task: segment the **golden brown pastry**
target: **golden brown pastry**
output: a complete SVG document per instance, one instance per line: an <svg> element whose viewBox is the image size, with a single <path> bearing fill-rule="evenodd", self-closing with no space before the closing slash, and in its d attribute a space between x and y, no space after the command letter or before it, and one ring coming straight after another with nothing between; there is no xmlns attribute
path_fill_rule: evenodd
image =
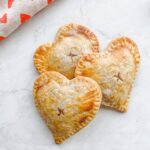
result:
<svg viewBox="0 0 150 150"><path fill-rule="evenodd" d="M40 75L36 80L34 86L34 93L35 103L37 108L44 119L46 121L47 125L52 132L55 139L55 142L58 144L62 143L63 141L71 136L87 125L88 125L90 121L94 118L99 109L101 102L102 95L101 92L99 85L93 80L89 78L85 77L77 77L71 80L69 80L64 76L58 72L50 71L51 72L46 72Z"/></svg>
<svg viewBox="0 0 150 150"><path fill-rule="evenodd" d="M99 52L99 43L97 38L94 33L93 34L90 30L83 26L75 24L69 24L60 28L57 34L55 42L49 44L45 44L39 47L36 51L34 55L34 63L36 68L38 72L42 73L46 71L56 71L61 73L70 79L74 77L74 73L76 65L80 57L84 54L95 52Z"/></svg>
<svg viewBox="0 0 150 150"><path fill-rule="evenodd" d="M116 39L111 42L106 49L105 52L98 54L99 53L91 54L87 55L81 58L78 64L75 72L76 76L84 76L89 77L95 80L100 86L102 90L103 96L102 104L104 106L113 108L121 112L123 112L127 111L128 101L129 101L129 97L132 87L133 82L134 82L140 59L140 55L138 51L138 49L135 43L130 39L126 37L123 37Z"/></svg>

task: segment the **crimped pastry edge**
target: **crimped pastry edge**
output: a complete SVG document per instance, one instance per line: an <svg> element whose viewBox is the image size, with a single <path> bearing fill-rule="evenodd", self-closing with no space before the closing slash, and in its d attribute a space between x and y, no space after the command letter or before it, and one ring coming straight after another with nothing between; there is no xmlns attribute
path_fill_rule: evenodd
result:
<svg viewBox="0 0 150 150"><path fill-rule="evenodd" d="M124 101L125 104L123 106L123 104L119 107L118 107L114 104L109 103L102 100L102 106L108 108L114 109L120 112L126 112L128 107L129 100L131 96L131 92L134 85L134 82L136 78L137 73L139 69L140 61L140 54L137 46L135 42L129 38L124 36L125 37L122 37L112 40L108 45L104 52L104 53L113 51L116 47L118 49L119 47L117 46L120 46L120 48L126 45L130 46L129 47L129 50L131 53L133 57L135 64L135 74L134 79L133 79L131 88L128 95L127 100ZM75 71L75 76L78 76L78 70L80 73L80 69L82 70L80 65L81 61L85 61L82 59L86 57L86 56L95 55L95 56L97 55L101 55L101 53L97 54L98 53L92 53L94 54L89 54L85 55L82 57L80 59L78 63L77 67ZM117 43L120 42L121 44ZM79 65L79 69L78 67Z"/></svg>
<svg viewBox="0 0 150 150"><path fill-rule="evenodd" d="M45 72L49 70L46 69L47 62L46 64L47 61L46 58L47 57L49 52L55 44L56 43L60 40L66 37L64 36L69 30L74 29L78 31L82 31L82 34L86 36L87 37L89 38L92 43L92 48L93 52L97 52L98 54L99 50L99 41L95 34L86 27L84 27L84 26L72 23L69 24L65 25L61 27L60 28L57 33L55 38L54 42L49 43L45 44L42 45L37 48L34 54L33 61L34 61L34 65L36 69L40 74Z"/></svg>
<svg viewBox="0 0 150 150"><path fill-rule="evenodd" d="M73 29L74 29L84 35L90 40L92 44L92 48L93 52L99 52L99 46L100 48L99 43L99 41L97 37L91 30L86 27L85 26L73 23L69 23L71 24L67 24L61 27L60 28L57 33L56 36L56 41L58 41L66 37L68 32Z"/></svg>
<svg viewBox="0 0 150 150"><path fill-rule="evenodd" d="M90 83L90 84L92 83L98 91L99 95L98 94L99 100L98 97L95 101L93 111L90 116L89 115L85 122L81 123L81 125L69 134L67 136L59 137L58 137L54 135L53 134L55 141L56 144L60 144L66 140L68 138L76 133L81 129L88 125L93 118L94 120L94 118L100 107L102 100L102 95L101 90L98 84L97 83L97 82L90 78L81 76L79 76L71 80L79 79L80 80L88 80L86 81ZM51 130L48 125L47 121L46 117L47 119L47 114L40 111L40 109L38 107L39 104L37 100L36 99L36 95L38 84L40 79L45 78L45 79L49 78L50 73L54 73L55 76L60 76L61 74L61 77L67 80L72 81L68 79L63 75L58 72L53 71L43 72L36 80L35 79L33 91L34 101L37 109L40 113L41 116L45 121L49 129ZM47 83L49 83L48 81Z"/></svg>
<svg viewBox="0 0 150 150"><path fill-rule="evenodd" d="M121 47L125 46L125 45L129 47L130 48L128 48L132 55L133 56L136 68L135 69L135 75L133 80L131 84L132 84L131 88L128 95L127 100L125 100L126 104L124 105L120 105L122 106L118 107L112 104L107 103L107 104L102 102L102 105L108 107L113 108L121 112L127 112L129 101L129 100L131 96L131 92L133 88L137 73L139 69L140 63L140 55L137 44L131 39L128 37L123 36L123 37L118 38L111 41L108 45L106 49L106 51L108 51L109 52L116 48L115 47L119 48L116 46L121 46ZM118 43L119 42L122 44L118 45Z"/></svg>
<svg viewBox="0 0 150 150"><path fill-rule="evenodd" d="M46 68L46 57L48 54L50 50L54 43L46 43L48 44L44 44L38 47L35 52L33 57L34 65L36 69L40 74L46 72L47 71Z"/></svg>

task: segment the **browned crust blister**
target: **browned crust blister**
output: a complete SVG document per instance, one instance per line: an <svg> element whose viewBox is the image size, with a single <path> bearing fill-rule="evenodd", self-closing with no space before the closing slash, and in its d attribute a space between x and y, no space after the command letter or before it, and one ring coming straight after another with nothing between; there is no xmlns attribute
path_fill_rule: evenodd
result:
<svg viewBox="0 0 150 150"><path fill-rule="evenodd" d="M44 44L39 47L34 54L34 65L36 69L39 73L42 73L46 71L58 71L58 72L60 71L56 69L56 70L51 69L51 67L54 68L52 67L54 66L49 66L48 61L49 58L48 57L50 51L53 51L53 47L63 39L67 37L71 37L71 32L75 32L80 35L84 37L90 41L91 43L91 51L95 52L99 52L99 42L97 38L93 32L92 32L87 28L83 26L76 24L71 23L73 24L68 24L60 28L58 32L54 42L52 43ZM68 77L70 76L65 75ZM68 73L70 71L69 69ZM69 75L72 76L74 75ZM72 78L71 76L70 78Z"/></svg>
<svg viewBox="0 0 150 150"><path fill-rule="evenodd" d="M113 54L113 52L118 51L118 52L121 50L126 49L130 52L133 57L134 62L135 66L135 75L132 79L132 86L129 91L128 97L126 100L122 101L119 102L119 106L115 103L110 102L109 99L107 101L103 99L102 104L103 106L115 109L121 112L126 112L127 110L129 100L131 91L133 86L134 81L136 76L136 73L138 69L140 60L140 55L137 46L134 41L126 37L122 37L117 39L116 39L111 42L106 49L104 53L97 54L95 53L86 55L79 60L75 73L75 76L81 75L91 77L92 79L92 76L96 73L94 73L92 68L87 69L85 64L87 64L84 62L88 62L89 64L88 66L94 67L95 66L96 68L97 62L97 61L101 61L101 58L99 57L104 57L108 55ZM114 56L117 57L119 57L118 56ZM119 53L117 54L119 55ZM109 70L108 71L109 73ZM102 89L103 91L103 88Z"/></svg>
<svg viewBox="0 0 150 150"><path fill-rule="evenodd" d="M101 102L102 95L101 92L100 88L97 83L93 80L92 79L80 76L75 78L71 80L69 80L64 76L61 74L57 72L52 71L50 72L46 72L40 75L36 80L34 84L34 90L33 94L35 99L35 103L38 110L45 121L46 121L47 125L53 133L55 140L56 143L59 144L61 143L72 135L74 134L84 127L89 124L89 123L95 116L99 109ZM78 100L76 105L78 105L78 101L80 102L82 99L83 103L79 103L79 105L85 112L88 111L88 104L86 107L86 103L84 106L84 101L87 102L90 100L91 102L92 100L94 104L95 105L91 107L91 111L87 113L88 117L87 115L86 120L82 119L80 124L70 132L68 133L67 131L65 132L69 134L65 134L64 136L59 136L59 134L57 134L57 128L54 132L52 128L51 130L50 124L51 120L50 121L49 115L50 115L45 108L42 107L41 103L38 98L38 94L37 96L38 91L46 85L53 81L55 81L60 84L60 86L66 82L69 86L69 82L71 85L71 83L77 85L81 83L83 84L84 82L85 86L88 86L90 90L88 96L78 97L80 99ZM83 114L82 113L78 115L81 117L82 117ZM67 111L64 113L69 113L69 109L68 112ZM77 119L74 123L76 123ZM74 105L76 104L71 104ZM72 117L74 117L73 115ZM66 117L65 119L67 119ZM50 102L49 103L50 105Z"/></svg>

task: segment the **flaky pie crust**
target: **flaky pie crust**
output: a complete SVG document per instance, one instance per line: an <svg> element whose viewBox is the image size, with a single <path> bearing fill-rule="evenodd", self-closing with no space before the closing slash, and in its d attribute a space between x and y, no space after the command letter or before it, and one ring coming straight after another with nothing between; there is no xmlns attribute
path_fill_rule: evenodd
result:
<svg viewBox="0 0 150 150"><path fill-rule="evenodd" d="M61 73L70 79L74 78L74 73L76 65L78 61L82 55L94 52L99 52L99 43L97 38L95 34L87 28L81 25L71 23L64 26L60 28L53 43L44 44L39 47L36 51L34 55L34 63L35 67L39 73L42 73L48 71L56 71Z"/></svg>
<svg viewBox="0 0 150 150"><path fill-rule="evenodd" d="M59 144L61 143L72 135L74 134L84 127L89 124L89 123L95 116L99 109L101 102L102 96L100 88L98 84L93 80L89 78L80 76L75 78L71 80L69 80L64 76L58 72L50 71L51 72L46 72L40 75L36 80L34 84L34 97L36 106L41 115L44 119L46 122L48 127L52 132L56 143Z"/></svg>
<svg viewBox="0 0 150 150"><path fill-rule="evenodd" d="M89 77L95 80L100 86L102 90L103 96L102 104L103 106L115 109L121 112L123 112L127 111L127 108L134 80L135 80L136 72L137 72L140 60L140 56L137 45L136 45L134 41L127 37L122 37L112 41L108 46L104 52L98 53L89 54L84 56L80 59L76 68L75 75L76 76L84 76Z"/></svg>

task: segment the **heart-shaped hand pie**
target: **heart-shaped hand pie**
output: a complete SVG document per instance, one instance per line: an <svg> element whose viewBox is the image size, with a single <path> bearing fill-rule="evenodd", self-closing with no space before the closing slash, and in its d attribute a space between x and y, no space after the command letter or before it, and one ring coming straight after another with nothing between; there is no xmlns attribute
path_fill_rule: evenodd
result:
<svg viewBox="0 0 150 150"><path fill-rule="evenodd" d="M64 26L63 26L58 32L54 43L50 44L45 44L39 47L36 51L34 55L34 63L36 68L38 72L42 73L46 71L56 71L61 73L70 79L74 77L74 73L76 65L80 57L84 54L95 52L99 52L99 43L97 37L90 30L83 26L75 24L69 24Z"/></svg>
<svg viewBox="0 0 150 150"><path fill-rule="evenodd" d="M94 54L90 54L82 57L78 63L77 67L75 72L76 76L86 76L91 78L95 80L100 86L102 90L103 96L103 98L102 102L103 106L110 107L122 112L128 111L127 110L127 108L130 94L132 87L133 82L134 82L140 59L140 55L138 51L138 49L135 43L130 39L126 37L122 37L112 41L108 46L105 52L98 54L100 53Z"/></svg>
<svg viewBox="0 0 150 150"><path fill-rule="evenodd" d="M46 122L49 128L52 132L54 136L56 144L60 144L66 139L77 132L88 124L95 116L99 109L101 102L102 96L101 91L98 84L93 80L89 78L85 77L77 77L71 80L69 80L64 76L61 74L57 72L52 71L50 72L46 72L40 75L35 82L34 87L34 95L35 101L37 108Z"/></svg>

